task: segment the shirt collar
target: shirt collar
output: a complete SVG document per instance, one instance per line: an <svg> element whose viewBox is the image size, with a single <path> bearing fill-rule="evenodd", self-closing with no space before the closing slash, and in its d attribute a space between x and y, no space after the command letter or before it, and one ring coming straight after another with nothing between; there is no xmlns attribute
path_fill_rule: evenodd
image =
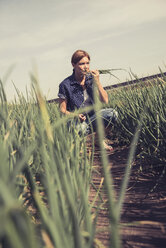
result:
<svg viewBox="0 0 166 248"><path fill-rule="evenodd" d="M72 82L71 80L71 85L78 84L80 84L76 81L75 76L73 71L73 74L71 76Z"/></svg>

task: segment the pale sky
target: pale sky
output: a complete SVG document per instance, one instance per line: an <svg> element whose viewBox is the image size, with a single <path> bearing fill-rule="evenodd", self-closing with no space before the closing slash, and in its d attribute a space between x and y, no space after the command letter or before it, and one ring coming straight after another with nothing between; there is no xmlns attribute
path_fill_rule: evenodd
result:
<svg viewBox="0 0 166 248"><path fill-rule="evenodd" d="M40 86L44 96L48 99L52 99L57 97L59 83L72 73L71 58L74 51L78 49L86 50L91 55L91 69L111 69L122 68L127 71L116 71L114 74L121 80L119 81L109 76L101 76L101 81L104 87L116 83L126 81L129 77L128 71L132 70L137 76L141 77L159 73L159 67L166 72L166 0L83 0L85 1L75 0L0 0L0 78L4 81L6 94L9 101L13 99L16 94L13 84L24 94L27 88L30 89L31 82L29 76L32 71L34 60L37 67L38 75ZM7 73L14 64L14 68L5 81Z"/></svg>

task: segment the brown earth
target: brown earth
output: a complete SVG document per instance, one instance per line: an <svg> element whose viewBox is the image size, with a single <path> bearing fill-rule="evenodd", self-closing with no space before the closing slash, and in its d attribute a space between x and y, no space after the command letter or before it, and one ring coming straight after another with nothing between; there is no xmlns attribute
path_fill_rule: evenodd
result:
<svg viewBox="0 0 166 248"><path fill-rule="evenodd" d="M132 168L130 179L127 190L122 212L121 221L122 226L121 227L122 247L125 248L164 248L166 247L166 176L160 177L161 172L157 171L147 170L140 171L139 167L136 162ZM113 152L108 153L109 165L114 181L115 190L117 195L120 188L120 184L123 177L129 151L128 147L116 147ZM91 185L90 196L90 202L93 201L96 194L96 189L100 188L100 193L103 201L107 201L107 196L102 181L103 176L99 149L95 148L94 168L93 172L92 181L95 186L95 189ZM96 238L102 245L99 247L111 247L108 228L109 228L109 220L107 208L108 206L106 202L102 207L104 208L99 211L97 226L97 231ZM98 201L100 200L98 196Z"/></svg>

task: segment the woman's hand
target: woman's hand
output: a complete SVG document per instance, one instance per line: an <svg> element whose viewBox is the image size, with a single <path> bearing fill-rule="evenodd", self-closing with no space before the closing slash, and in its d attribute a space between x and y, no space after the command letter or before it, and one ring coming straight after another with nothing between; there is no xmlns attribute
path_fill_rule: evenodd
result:
<svg viewBox="0 0 166 248"><path fill-rule="evenodd" d="M81 122L85 121L86 120L86 116L82 114L79 114L79 118Z"/></svg>
<svg viewBox="0 0 166 248"><path fill-rule="evenodd" d="M97 85L98 84L100 83L99 78L99 71L97 70L92 70L91 73L94 79L94 81Z"/></svg>

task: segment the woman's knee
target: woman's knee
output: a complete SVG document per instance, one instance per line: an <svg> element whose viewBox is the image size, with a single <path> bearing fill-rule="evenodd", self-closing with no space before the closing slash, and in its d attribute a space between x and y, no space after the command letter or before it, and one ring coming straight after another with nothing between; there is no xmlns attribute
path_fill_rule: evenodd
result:
<svg viewBox="0 0 166 248"><path fill-rule="evenodd" d="M116 122L118 118L118 113L115 109L111 108L105 108L107 109L102 109L101 112L103 120L104 119L112 122Z"/></svg>

